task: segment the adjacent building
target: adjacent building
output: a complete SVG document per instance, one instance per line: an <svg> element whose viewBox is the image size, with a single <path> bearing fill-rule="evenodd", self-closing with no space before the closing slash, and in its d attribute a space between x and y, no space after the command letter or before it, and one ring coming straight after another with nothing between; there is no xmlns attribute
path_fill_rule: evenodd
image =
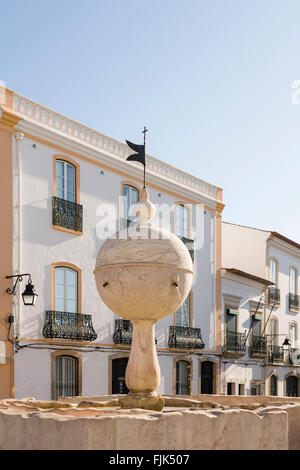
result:
<svg viewBox="0 0 300 470"><path fill-rule="evenodd" d="M223 222L222 227L222 290L223 360L222 389L225 394L260 394L284 396L300 396L300 381L299 316L299 293L300 245L276 232L257 229Z"/></svg>

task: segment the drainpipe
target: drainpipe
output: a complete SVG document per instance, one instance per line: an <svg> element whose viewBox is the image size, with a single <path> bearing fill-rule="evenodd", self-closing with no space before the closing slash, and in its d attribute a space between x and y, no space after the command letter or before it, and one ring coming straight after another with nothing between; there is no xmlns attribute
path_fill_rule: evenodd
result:
<svg viewBox="0 0 300 470"><path fill-rule="evenodd" d="M16 220L17 228L17 236L16 238L18 254L17 261L17 273L22 273L21 266L21 142L25 135L21 132L17 132L13 135L15 135L16 143L16 149L17 171L17 205L16 203L17 211L17 216ZM15 309L17 318L16 319L16 329L15 333L18 338L20 335L20 327L21 305L21 291L19 286L18 293L18 301L17 299L18 308Z"/></svg>

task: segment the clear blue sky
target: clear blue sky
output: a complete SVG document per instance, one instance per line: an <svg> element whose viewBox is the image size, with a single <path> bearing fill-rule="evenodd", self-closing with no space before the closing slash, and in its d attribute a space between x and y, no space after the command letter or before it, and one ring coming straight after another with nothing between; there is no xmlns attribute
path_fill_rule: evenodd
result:
<svg viewBox="0 0 300 470"><path fill-rule="evenodd" d="M148 153L223 188L226 207L223 213L225 221L278 231L300 243L300 106L291 103L291 83L300 78L300 0L294 0L20 0L1 3L0 53L0 78L10 88L20 93L117 139L139 141L144 124L148 125Z"/></svg>

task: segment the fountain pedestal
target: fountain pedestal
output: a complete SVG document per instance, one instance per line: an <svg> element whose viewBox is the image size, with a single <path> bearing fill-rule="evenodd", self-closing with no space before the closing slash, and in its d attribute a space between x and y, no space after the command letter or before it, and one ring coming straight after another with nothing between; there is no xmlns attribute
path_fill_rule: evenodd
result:
<svg viewBox="0 0 300 470"><path fill-rule="evenodd" d="M138 225L124 229L107 239L99 251L94 272L98 291L102 300L110 309L121 317L130 320L133 325L133 333L131 351L126 371L125 380L127 387L130 391L128 395L120 399L121 406L125 408L145 408L161 411L164 405L164 399L155 393L160 383L160 370L156 352L154 330L156 321L174 313L179 306L184 302L190 290L193 277L193 266L190 254L185 246L177 236L152 224L151 220L155 213L155 209L149 200L148 190L143 189L140 201L134 207Z"/></svg>

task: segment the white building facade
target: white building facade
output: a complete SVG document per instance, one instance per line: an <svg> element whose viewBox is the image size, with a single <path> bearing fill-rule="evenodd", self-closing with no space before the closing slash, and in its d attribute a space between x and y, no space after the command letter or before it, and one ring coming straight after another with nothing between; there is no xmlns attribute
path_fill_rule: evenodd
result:
<svg viewBox="0 0 300 470"><path fill-rule="evenodd" d="M223 360L222 373L223 377L222 392L229 394L260 394L284 396L300 396L300 353L298 337L299 319L299 291L300 245L276 232L260 230L223 222L222 227L222 290Z"/></svg>
<svg viewBox="0 0 300 470"><path fill-rule="evenodd" d="M90 396L126 392L124 374L130 350L131 324L127 321L120 321L99 298L93 274L97 252L104 241L103 233L107 220L117 229L132 219L128 207L138 200L143 181L143 169L139 164L125 161L131 151L127 146L6 89L6 102L0 113L0 159L3 171L2 246L1 275L3 280L0 337L2 356L0 367L0 396L33 397L40 399L54 399L61 395L81 395ZM157 205L158 213L156 222L166 225L184 241L194 259L194 282L188 299L176 313L158 322L156 326L156 344L161 373L160 393L219 393L221 388L221 236L222 190L147 155L147 187L152 203ZM29 273L38 296L36 306L24 306L21 295L29 278ZM6 279L7 275L26 274L18 284L14 296L6 292L17 278Z"/></svg>

